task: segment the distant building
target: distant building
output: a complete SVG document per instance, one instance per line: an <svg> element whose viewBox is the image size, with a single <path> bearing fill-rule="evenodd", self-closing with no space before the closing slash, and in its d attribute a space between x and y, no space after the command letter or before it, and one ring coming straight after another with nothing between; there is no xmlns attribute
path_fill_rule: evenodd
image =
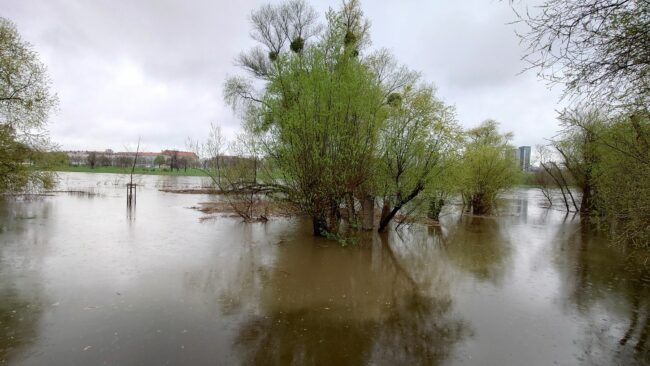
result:
<svg viewBox="0 0 650 366"><path fill-rule="evenodd" d="M520 146L518 149L517 159L519 164L520 169L523 171L529 171L531 170L530 159L531 151L531 147L529 146Z"/></svg>
<svg viewBox="0 0 650 366"><path fill-rule="evenodd" d="M163 155L169 157L176 155L176 156L180 158L184 158L193 163L197 162L199 161L199 157L193 152L182 151L172 150L163 150L159 155Z"/></svg>
<svg viewBox="0 0 650 366"><path fill-rule="evenodd" d="M70 165L79 166L89 164L89 157L93 154L100 166L108 166L110 165L124 168L129 167L133 164L133 160L136 154L135 152L115 152L109 148L104 151L65 151L70 160ZM172 150L164 150L160 152L138 152L138 157L136 163L136 167L155 168L154 160L157 156L162 155L165 159L167 163L173 158L178 160L177 169L179 166L186 167L194 167L199 165L199 158L195 153L191 152Z"/></svg>
<svg viewBox="0 0 650 366"><path fill-rule="evenodd" d="M110 156L112 154L107 154L106 152L100 151L63 151L68 155L70 165L75 166L89 165L89 157L94 154L94 158L98 160L101 157L106 155Z"/></svg>
<svg viewBox="0 0 650 366"><path fill-rule="evenodd" d="M118 152L113 154L113 166L123 167L133 165L133 159L137 153L133 152ZM154 164L153 162L156 156L161 155L160 153L148 152L138 152L138 157L136 163L136 167L140 167L153 168Z"/></svg>

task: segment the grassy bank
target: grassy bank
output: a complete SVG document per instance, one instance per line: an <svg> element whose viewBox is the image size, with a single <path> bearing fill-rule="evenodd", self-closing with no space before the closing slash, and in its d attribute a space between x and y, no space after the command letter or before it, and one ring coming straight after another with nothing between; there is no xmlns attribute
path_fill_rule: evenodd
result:
<svg viewBox="0 0 650 366"><path fill-rule="evenodd" d="M49 170L60 172L72 172L95 173L127 174L131 173L131 168L109 167L98 167L92 168L88 166L58 166ZM204 172L199 169L193 168L189 168L185 171L184 169L171 171L167 169L150 168L136 167L133 174L156 175L179 176L207 176Z"/></svg>

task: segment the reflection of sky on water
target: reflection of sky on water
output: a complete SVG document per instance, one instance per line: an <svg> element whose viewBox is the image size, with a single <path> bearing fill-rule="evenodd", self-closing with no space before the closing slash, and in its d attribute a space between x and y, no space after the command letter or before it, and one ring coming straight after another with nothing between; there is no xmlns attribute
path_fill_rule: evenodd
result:
<svg viewBox="0 0 650 366"><path fill-rule="evenodd" d="M163 187L197 188L206 183L195 177L139 177L138 203L129 219L125 213L123 177L106 174L61 174L62 190L93 191L93 195L58 194L31 201L3 201L0 208L0 359L10 364L215 364L256 364L461 364L465 365L508 364L642 364L647 361L650 321L648 315L650 273L628 253L613 247L578 223L580 218L538 208L541 197L535 190L518 190L503 198L508 207L500 218L445 215L442 228L406 227L382 236L367 233L357 238L357 245L345 248L310 235L309 223L299 219L272 220L269 224L244 224L235 219L220 217L202 222L200 213L188 208L212 198L205 195L186 195L158 192Z"/></svg>

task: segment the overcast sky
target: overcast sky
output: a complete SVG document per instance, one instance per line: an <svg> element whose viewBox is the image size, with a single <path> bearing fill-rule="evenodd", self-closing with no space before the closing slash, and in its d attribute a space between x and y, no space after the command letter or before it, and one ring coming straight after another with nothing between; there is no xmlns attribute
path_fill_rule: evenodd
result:
<svg viewBox="0 0 650 366"><path fill-rule="evenodd" d="M49 127L52 139L66 150L122 150L141 136L145 149L153 151L169 148L184 149L186 138L203 139L211 122L220 124L227 136L233 137L239 129L239 121L222 99L222 86L226 77L242 73L232 62L236 55L254 44L249 37L251 11L268 1L247 0L229 1L201 0L85 0L0 0L1 15L14 21L24 40L30 42L47 66L60 101L59 110L51 119ZM515 18L508 1L487 0L435 1L426 0L380 1L365 0L361 4L372 25L372 48L384 47L392 50L400 62L423 73L425 79L438 87L439 95L448 103L456 106L459 122L464 126L473 126L490 117L499 121L503 130L515 132L515 145L535 145L554 135L558 129L555 117L560 93L558 88L551 90L531 72L519 74L525 65L520 61L522 51L510 22ZM319 13L341 4L339 0L310 2Z"/></svg>

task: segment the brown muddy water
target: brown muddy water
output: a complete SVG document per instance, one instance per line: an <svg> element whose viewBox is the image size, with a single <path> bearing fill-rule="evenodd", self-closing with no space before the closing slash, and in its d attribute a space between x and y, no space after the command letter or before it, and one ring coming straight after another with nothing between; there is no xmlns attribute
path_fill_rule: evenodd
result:
<svg viewBox="0 0 650 366"><path fill-rule="evenodd" d="M413 225L385 235L370 234L347 247L310 236L310 224L301 219L275 219L265 224L245 224L234 218L220 217L205 220L202 213L188 207L210 200L210 196L163 193L160 188L196 188L203 184L200 178L141 176L135 211L126 211L124 177L113 175L70 173L61 175L60 190L80 190L88 193L58 193L36 199L0 201L0 363L15 365L348 365L641 365L650 363L650 273L640 259L613 247L563 212L539 208L542 197L533 189L516 190L503 200L509 213L497 218L464 217L449 211L438 228Z"/></svg>

